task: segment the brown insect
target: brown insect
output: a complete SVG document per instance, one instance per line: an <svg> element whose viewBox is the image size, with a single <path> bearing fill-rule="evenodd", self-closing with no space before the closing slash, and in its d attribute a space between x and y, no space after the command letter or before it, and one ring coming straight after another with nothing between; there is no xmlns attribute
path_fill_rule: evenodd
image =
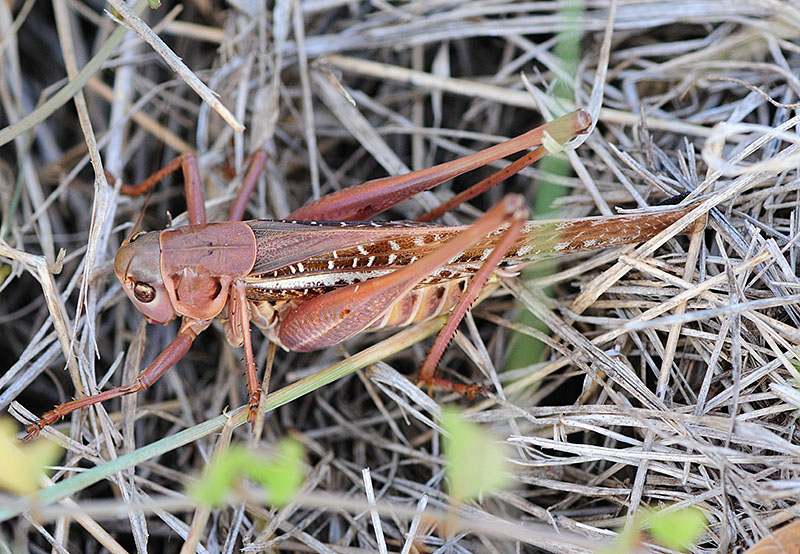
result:
<svg viewBox="0 0 800 554"><path fill-rule="evenodd" d="M522 197L510 194L470 226L448 226L419 222L374 222L367 219L408 198L463 173L522 150L535 149L424 218L431 219L529 165L547 153L542 145L546 133L560 144L590 128L590 117L580 110L524 134L461 159L399 177L379 179L329 195L294 212L291 221L241 220L247 200L267 159L263 153L256 156L226 223L206 223L202 185L193 156L180 158L131 191L138 194L180 166L184 171L190 225L166 230L136 233L123 243L115 259L115 271L131 301L151 323L165 324L181 315L180 333L132 383L59 405L28 427L27 440L37 435L42 428L76 409L148 388L186 354L195 338L219 316L230 344L244 347L249 395L248 421L254 426L260 394L250 336L250 322L260 328L269 339L287 350L310 351L332 346L366 330L404 326L443 314L450 314L420 370L419 382L469 394L478 390L476 386L460 385L435 377L435 369L457 326L497 269L514 268L544 255L646 241L688 213L695 205L680 206L651 213L546 221L528 221Z"/></svg>

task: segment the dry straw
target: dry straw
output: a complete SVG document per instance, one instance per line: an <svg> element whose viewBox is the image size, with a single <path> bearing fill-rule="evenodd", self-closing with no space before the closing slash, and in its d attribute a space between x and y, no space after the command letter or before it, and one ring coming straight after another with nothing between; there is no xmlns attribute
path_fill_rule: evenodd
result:
<svg viewBox="0 0 800 554"><path fill-rule="evenodd" d="M174 336L174 328L146 328L113 277L109 262L143 204L118 194L119 180L138 182L178 152L196 151L205 178L212 220L233 196L248 154L262 146L272 154L249 213L279 219L310 199L340 187L458 157L581 105L594 111L598 126L578 149L561 155L572 165L570 175L550 175L535 166L453 214L448 221L470 221L509 190L533 195L545 177L566 187L557 204L563 216L610 214L617 205L640 208L680 192L705 196L694 215L710 214L706 234L676 239L677 224L647 243L618 250L577 254L531 279L511 277L468 318L440 365L450 379L495 384L489 399L429 398L402 376L418 370L429 342L405 348L435 331L433 325L401 335L403 353L309 394L300 384L269 399L261 445L293 432L306 447L309 462L302 496L285 508L272 511L248 484L219 510L198 509L184 493L187 482L232 441L252 441L242 423L245 397L239 355L213 330L157 386L133 398L88 410L54 427L67 455L40 495L20 501L0 495L0 544L18 550L145 552L258 552L274 550L352 552L433 550L587 552L605 545L645 506L700 507L710 523L695 552L743 549L797 516L798 302L798 195L796 113L800 84L799 13L789 2L660 1L588 4L576 15L561 11L564 3L277 1L266 11L261 3L189 4L169 13L115 3L113 18L86 3L54 3L54 16L34 2L0 2L0 258L3 275L0 316L5 364L0 380L0 408L24 419L76 394L126 382ZM435 415L443 403L457 403L513 447L515 488L461 508L460 524L447 536L437 524L450 517ZM270 379L274 390L360 352L353 363L370 364L387 354L364 349L388 337L363 335L341 347L306 355L278 352ZM179 182L155 191L145 214L145 227L160 228L184 209ZM546 343L545 355L520 368L504 367L522 334ZM447 186L402 205L391 217L411 218L455 193ZM563 60L554 51L566 30L580 34L579 59ZM257 335L257 361L262 369L270 349ZM572 98L554 94L557 79L567 82ZM544 325L534 326L519 313L533 313ZM356 368L336 365L337 377Z"/></svg>

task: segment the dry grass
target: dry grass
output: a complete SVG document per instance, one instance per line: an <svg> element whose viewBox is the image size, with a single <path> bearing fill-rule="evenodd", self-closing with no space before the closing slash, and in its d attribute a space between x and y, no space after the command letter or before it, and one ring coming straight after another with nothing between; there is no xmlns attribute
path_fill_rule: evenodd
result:
<svg viewBox="0 0 800 554"><path fill-rule="evenodd" d="M307 497L274 512L248 489L220 511L198 509L184 493L187 482L202 471L214 450L250 437L246 427L223 426L222 411L245 403L240 357L217 330L206 331L184 361L153 388L132 398L86 411L58 426L68 454L52 479L79 484L0 526L0 551L222 552L275 550L355 553L378 550L361 470L369 466L387 548L400 552L412 527L416 551L491 552L584 552L603 545L644 506L699 506L711 523L695 552L745 548L797 515L799 445L797 441L798 232L797 120L800 14L786 2L631 2L618 6L607 60L600 50L610 10L606 2L590 3L578 20L560 12L558 3L279 1L274 10L260 11L260 3L194 4L144 14L148 23L247 129L238 135L140 40L128 35L112 56L101 58L81 94L35 126L9 127L61 89L118 27L92 3L55 3L0 3L0 154L1 258L11 273L2 284L0 409L40 413L79 392L128 381L174 337L175 328L147 328L112 276L111 259L141 210L142 201L121 197L99 169L136 183L183 150L199 154L213 217L220 217L251 151L267 147L272 157L249 211L253 217L283 217L312 197L379 176L430 166L540 124L540 108L564 113L571 106L548 101L555 79L571 72L556 54L556 33L569 29L582 33L573 103L594 108L600 124L569 160L577 176L550 176L568 189L559 204L565 217L610 213L615 205L633 207L699 188L712 207L706 236L573 256L534 281L507 280L501 292L479 306L440 364L450 378L501 385L486 401L437 396L435 402L396 376L418 369L429 341L268 413L261 441L265 446L292 432L308 449ZM439 435L429 419L446 403L458 403L513 446L516 488L463 508L464 528L448 536L414 511L423 495L435 514L447 508ZM344 358L342 347L311 354L278 353L272 376L273 390ZM504 360L515 342L510 329L539 336L549 344L545 360L503 374ZM159 229L185 209L178 179L153 194L143 226ZM535 167L472 203L484 210L508 190L536 193L544 171ZM393 210L392 218L410 218L452 194L449 185ZM104 479L90 488L71 477L95 466ZM514 311L529 310L550 329L543 337ZM355 353L383 337L365 335L344 344ZM607 62L603 100L589 91ZM261 336L254 336L261 369L269 351ZM469 222L477 210L465 207L453 217ZM0 510L13 510L13 499L0 495ZM536 292L550 284L553 300ZM768 129L788 130L777 139Z"/></svg>

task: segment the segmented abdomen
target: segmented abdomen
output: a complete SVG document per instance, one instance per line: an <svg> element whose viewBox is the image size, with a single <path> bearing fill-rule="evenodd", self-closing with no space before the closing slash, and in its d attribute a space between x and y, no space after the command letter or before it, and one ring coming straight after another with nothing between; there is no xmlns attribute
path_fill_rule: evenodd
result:
<svg viewBox="0 0 800 554"><path fill-rule="evenodd" d="M373 323L369 328L375 330L387 327L401 327L426 320L440 315L449 313L456 305L468 282L467 278L462 278L426 285L419 286L397 300L389 311L382 317Z"/></svg>
<svg viewBox="0 0 800 554"><path fill-rule="evenodd" d="M447 241L456 239L464 228L411 223L389 224L370 222L332 224L305 222L291 222L291 231L341 233L335 242L342 245L335 250L322 251L261 273L250 275L245 279L248 300L256 305L264 303L264 313L268 312L266 304L276 309L276 317L304 300L337 288L355 284L390 273L423 257ZM519 238L504 255L499 268L516 267L535 259L568 251L612 246L645 241L688 213L696 204L617 216L528 222ZM368 328L399 327L447 313L455 306L468 281L490 254L505 229L501 227L422 279L414 289L400 298L372 324ZM247 222L257 232L262 222ZM263 327L268 318L264 317L258 325ZM272 228L279 223L269 222Z"/></svg>

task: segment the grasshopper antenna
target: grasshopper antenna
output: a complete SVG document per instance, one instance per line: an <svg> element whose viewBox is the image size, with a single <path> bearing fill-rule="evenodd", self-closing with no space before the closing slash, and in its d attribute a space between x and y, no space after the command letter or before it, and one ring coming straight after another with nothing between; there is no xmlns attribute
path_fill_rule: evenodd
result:
<svg viewBox="0 0 800 554"><path fill-rule="evenodd" d="M152 192L152 188L149 188L146 193L146 195L141 209L136 221L133 226L130 234L124 239L123 243L127 243L138 233L143 220L144 215L150 200ZM122 185L121 192L122 190L123 194L129 195L126 191L126 185Z"/></svg>

